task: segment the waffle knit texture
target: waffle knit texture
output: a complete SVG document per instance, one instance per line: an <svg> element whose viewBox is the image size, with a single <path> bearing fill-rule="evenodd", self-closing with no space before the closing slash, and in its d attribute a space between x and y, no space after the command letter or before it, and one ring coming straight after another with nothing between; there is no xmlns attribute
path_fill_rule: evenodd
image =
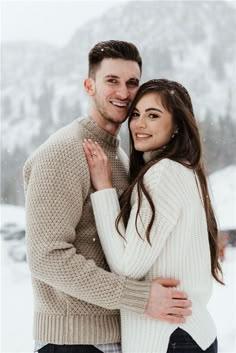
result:
<svg viewBox="0 0 236 353"><path fill-rule="evenodd" d="M27 258L31 273L34 297L34 340L57 344L89 344L112 343L120 341L120 324L119 309L125 308L138 313L143 313L147 303L150 287L150 281L135 281L110 272L98 237L90 199L91 187L88 167L82 144L84 138L90 138L100 143L111 160L113 171L113 182L119 193L127 186L127 157L119 145L119 138L112 136L99 127L94 121L88 118L77 119L54 134L29 157L24 167L24 175L26 206L26 230Z"/></svg>
<svg viewBox="0 0 236 353"><path fill-rule="evenodd" d="M214 323L206 307L212 291L212 282L210 253L205 212L193 171L176 162L167 159L163 159L148 170L144 177L144 183L153 201L156 213L154 223L150 233L151 247L145 237L145 232L151 216L151 210L146 197L142 194L141 211L138 221L138 228L141 238L137 233L135 225L136 214L138 207L138 201L137 188L134 188L131 198L131 212L126 231L122 222L119 227L126 240L117 233L115 226L115 220L119 212L120 208L115 189L107 189L93 193L91 197L99 236L109 265L113 272L135 279L145 278L150 280L154 278L174 278L180 280L179 289L185 291L192 302L192 316L188 317L185 324L173 324L152 320L137 313L121 309L122 349L123 353L166 353L170 336L177 326L188 332L204 351L216 339L216 331Z"/></svg>

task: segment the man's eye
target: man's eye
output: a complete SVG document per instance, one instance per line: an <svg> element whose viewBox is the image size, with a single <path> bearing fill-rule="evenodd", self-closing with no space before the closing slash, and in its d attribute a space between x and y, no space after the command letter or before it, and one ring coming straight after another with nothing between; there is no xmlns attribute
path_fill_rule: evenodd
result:
<svg viewBox="0 0 236 353"><path fill-rule="evenodd" d="M129 81L128 84L128 86L133 87L138 87L139 86L139 82L137 81Z"/></svg>
<svg viewBox="0 0 236 353"><path fill-rule="evenodd" d="M119 82L115 79L109 79L108 82L113 84L117 84L115 83Z"/></svg>

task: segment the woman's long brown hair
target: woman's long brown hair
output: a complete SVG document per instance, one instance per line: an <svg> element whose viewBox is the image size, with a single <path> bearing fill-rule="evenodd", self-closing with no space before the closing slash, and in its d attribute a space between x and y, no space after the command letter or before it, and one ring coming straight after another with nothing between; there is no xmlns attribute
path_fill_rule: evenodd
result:
<svg viewBox="0 0 236 353"><path fill-rule="evenodd" d="M138 199L138 207L135 224L137 232L140 236L137 225L137 221L140 210L142 193L146 196L152 212L152 216L147 228L146 233L147 240L151 246L150 233L155 217L155 208L151 197L145 187L143 180L144 175L150 167L164 158L167 158L177 162L194 171L200 185L201 190L199 190L205 210L208 230L208 234L211 257L211 271L213 276L219 283L224 284L222 280L222 270L219 261L219 245L217 224L210 198L208 190L206 174L203 161L202 153L202 149L199 131L193 110L191 99L186 89L179 83L165 79L158 79L156 80L151 80L141 85L133 102L128 113L129 118L128 125L130 125L133 111L141 97L150 92L156 92L161 99L163 106L172 114L173 120L178 129L178 134L163 148L157 150L155 156L146 165L143 158L143 152L135 150L131 133L129 127L130 139L130 147L129 186L122 195L120 200L121 210L116 221L116 227L121 236L119 229L119 223L122 218L126 226L127 225L131 209L131 196L134 186L137 185Z"/></svg>

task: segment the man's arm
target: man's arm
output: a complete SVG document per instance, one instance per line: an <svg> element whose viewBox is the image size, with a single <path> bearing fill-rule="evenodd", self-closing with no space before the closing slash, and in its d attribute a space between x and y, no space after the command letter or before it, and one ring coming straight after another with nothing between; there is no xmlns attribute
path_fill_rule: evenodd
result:
<svg viewBox="0 0 236 353"><path fill-rule="evenodd" d="M146 308L147 315L159 318L172 308L169 298L170 290L153 283L130 280L97 267L94 261L85 259L82 255L78 254L73 244L76 236L75 230L82 213L85 185L81 184L86 182L89 189L89 180L87 168L81 168L81 159L85 158L76 141L75 145L63 146L42 150L27 163L24 169L26 196L27 250L28 262L33 276L65 293L84 301L109 309L119 309L124 308L143 314ZM155 292L156 288L163 289L162 297ZM77 160L70 153L74 148ZM182 306L186 306L188 302L183 300ZM150 298L149 296L150 286L152 287ZM178 317L178 322L183 322Z"/></svg>
<svg viewBox="0 0 236 353"><path fill-rule="evenodd" d="M26 204L26 231L27 257L30 269L34 277L75 298L109 309L117 309L126 304L132 311L143 312L148 299L150 283L136 282L131 282L124 277L106 271L96 265L93 259L87 259L82 255L78 253L74 245L76 234L75 230L80 220L83 208L83 201L87 196L90 186L90 181L82 146L78 148L78 142L51 144L44 146L28 160L24 168ZM129 297L126 299L125 291Z"/></svg>

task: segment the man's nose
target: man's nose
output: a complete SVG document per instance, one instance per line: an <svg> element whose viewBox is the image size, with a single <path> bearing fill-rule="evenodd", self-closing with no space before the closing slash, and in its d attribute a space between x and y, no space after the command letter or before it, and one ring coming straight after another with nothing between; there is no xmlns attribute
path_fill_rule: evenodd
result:
<svg viewBox="0 0 236 353"><path fill-rule="evenodd" d="M127 99L129 95L129 91L126 85L120 85L116 92L117 96L121 99Z"/></svg>

